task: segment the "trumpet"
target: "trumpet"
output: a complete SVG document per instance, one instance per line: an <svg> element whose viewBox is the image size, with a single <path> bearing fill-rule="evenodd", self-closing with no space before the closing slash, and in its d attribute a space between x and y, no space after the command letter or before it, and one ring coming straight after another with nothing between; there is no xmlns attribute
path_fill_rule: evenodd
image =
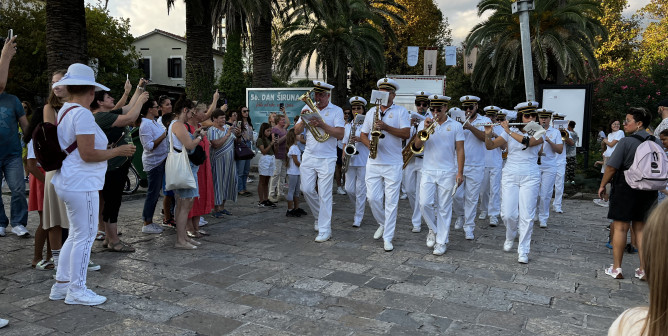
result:
<svg viewBox="0 0 668 336"><path fill-rule="evenodd" d="M562 141L566 141L570 136L568 132L562 128L559 128L560 133L561 135Z"/></svg>
<svg viewBox="0 0 668 336"><path fill-rule="evenodd" d="M419 131L415 134L411 138L409 142L402 151L403 163L403 169L405 169L408 164L415 154L421 154L424 150L424 144L418 151L414 147L414 143L417 136L424 143L429 139L430 135L434 133L437 123L434 119L431 124L425 129Z"/></svg>
<svg viewBox="0 0 668 336"><path fill-rule="evenodd" d="M315 114L320 119L322 119L318 109L315 105L310 96L310 95L313 90L309 90L300 97L299 99L306 103L310 110L310 112L306 112L302 111L302 115L308 115ZM329 134L322 132L318 127L313 127L307 122L305 122L305 125L310 132L313 136L318 142L326 142L329 138Z"/></svg>

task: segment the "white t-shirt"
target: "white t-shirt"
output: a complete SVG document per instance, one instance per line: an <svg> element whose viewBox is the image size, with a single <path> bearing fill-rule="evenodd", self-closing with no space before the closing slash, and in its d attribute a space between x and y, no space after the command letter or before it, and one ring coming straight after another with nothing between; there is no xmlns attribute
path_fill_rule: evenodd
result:
<svg viewBox="0 0 668 336"><path fill-rule="evenodd" d="M369 149L361 142L355 143L355 147L359 153L356 155L352 155L350 159L349 166L354 167L366 166L368 160L369 154ZM350 137L350 133L352 128L352 124L347 124L345 128L344 138L342 140L345 145L347 145ZM356 130L356 134L355 134L358 138L360 137L362 125L359 125Z"/></svg>
<svg viewBox="0 0 668 336"><path fill-rule="evenodd" d="M304 156L323 159L330 158L336 158L337 154L337 139L331 135L325 142L318 142L309 131L305 127L306 133L305 131L306 144L304 154ZM333 127L345 127L345 122L343 116L343 110L330 102L325 108L321 109L319 113L325 123ZM301 123L302 119L300 118L297 123Z"/></svg>
<svg viewBox="0 0 668 336"><path fill-rule="evenodd" d="M485 146L485 142L479 139L469 130L464 129L464 134L465 138L464 142L465 150L465 165L472 166L485 166L485 152L487 151ZM472 124L487 123L491 123L491 119L485 116L478 114L475 120L469 122ZM484 132L484 126L475 127Z"/></svg>
<svg viewBox="0 0 668 336"><path fill-rule="evenodd" d="M27 153L26 160L29 159L36 159L35 152L34 154L33 140L31 139L29 143L26 145L27 149ZM38 163L40 162L37 162L37 166L42 166Z"/></svg>
<svg viewBox="0 0 668 336"><path fill-rule="evenodd" d="M386 132L383 132L386 136L378 141L377 155L375 159L369 159L367 164L384 165L403 165L402 148L402 138L397 137ZM410 120L408 111L404 107L394 104L385 111L384 117L381 114L381 120L389 126L401 129L411 127ZM367 111L365 121L361 128L361 132L367 134L370 141L373 127L374 116L378 107L376 106Z"/></svg>
<svg viewBox="0 0 668 336"><path fill-rule="evenodd" d="M541 146L537 145L523 150L524 145L517 141L504 131L500 136L506 140L508 154L506 163L503 169L503 174L513 174L526 175L527 173L540 171L537 163L538 155ZM527 136L527 133L522 133L516 128L511 128L511 132L519 134L523 136Z"/></svg>
<svg viewBox="0 0 668 336"><path fill-rule="evenodd" d="M485 167L491 167L502 168L503 166L502 150L500 146L492 150L485 150ZM493 133L499 136L505 132L503 128L497 125L493 127Z"/></svg>
<svg viewBox="0 0 668 336"><path fill-rule="evenodd" d="M434 132L424 144L424 156L422 170L428 171L435 170L456 174L458 169L456 157L456 149L455 145L457 141L465 141L464 131L462 124L449 117L443 124L436 126ZM419 126L418 130L424 129L424 121Z"/></svg>
<svg viewBox="0 0 668 336"><path fill-rule="evenodd" d="M615 140L619 141L626 136L622 130L617 130L619 131L611 132L607 137L607 142L611 142ZM607 149L606 150L603 154L603 156L607 157L611 157L611 156L615 149L617 144L614 145L616 146L610 147L606 145Z"/></svg>
<svg viewBox="0 0 668 336"><path fill-rule="evenodd" d="M300 175L300 172L299 167L296 166L293 160L293 156L294 154L297 158L298 162L302 163L301 162L301 152L299 148L296 144L293 144L289 149L287 155L288 164L287 175Z"/></svg>
<svg viewBox="0 0 668 336"><path fill-rule="evenodd" d="M543 154L544 154L541 158L541 165L545 167L556 167L558 163L558 154L553 150L551 145L544 139L548 138L554 143L558 145L563 144L560 132L556 129L552 127L549 127L543 137L544 141L543 146ZM563 148L562 153L565 152L565 148Z"/></svg>
<svg viewBox="0 0 668 336"><path fill-rule="evenodd" d="M60 169L55 172L52 183L56 189L71 191L97 191L103 188L105 175L107 168L107 161L95 162L87 162L83 161L77 148L65 158ZM78 106L71 110L67 114L58 125L57 130L59 145L63 151L75 141L77 135L94 135L94 148L98 150L106 150L108 143L108 139L102 130L97 124L90 110L73 103L65 103L58 113L57 117L59 121L64 112L72 106Z"/></svg>

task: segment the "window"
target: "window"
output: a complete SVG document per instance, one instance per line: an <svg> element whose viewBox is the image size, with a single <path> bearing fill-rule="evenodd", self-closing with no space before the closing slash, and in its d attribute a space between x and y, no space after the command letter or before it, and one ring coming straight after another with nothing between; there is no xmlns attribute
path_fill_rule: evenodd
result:
<svg viewBox="0 0 668 336"><path fill-rule="evenodd" d="M182 58L180 57L170 57L172 58L168 58L168 77L173 78L183 78L182 73Z"/></svg>
<svg viewBox="0 0 668 336"><path fill-rule="evenodd" d="M145 78L150 79L151 77L151 59L149 58L144 58L139 60L139 67L143 72L144 79Z"/></svg>

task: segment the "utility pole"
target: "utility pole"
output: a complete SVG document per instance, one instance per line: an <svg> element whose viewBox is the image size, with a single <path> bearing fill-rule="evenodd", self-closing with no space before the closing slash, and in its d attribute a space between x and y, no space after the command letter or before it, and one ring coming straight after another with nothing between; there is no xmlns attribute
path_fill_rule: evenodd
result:
<svg viewBox="0 0 668 336"><path fill-rule="evenodd" d="M535 101L533 70L530 34L529 11L534 9L534 0L516 0L512 5L512 14L519 14L522 52L524 75L526 99L529 101Z"/></svg>

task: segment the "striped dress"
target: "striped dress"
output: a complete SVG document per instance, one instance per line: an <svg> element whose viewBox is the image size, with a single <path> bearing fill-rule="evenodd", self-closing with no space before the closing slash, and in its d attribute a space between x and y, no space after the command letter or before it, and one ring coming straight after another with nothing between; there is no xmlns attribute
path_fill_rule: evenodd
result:
<svg viewBox="0 0 668 336"><path fill-rule="evenodd" d="M234 142L236 137L233 133L222 146L218 148L211 147L211 163L214 186L215 204L220 206L225 200L230 200L236 202L237 196L237 177L236 164L234 158ZM224 125L224 132L215 127L210 127L208 131L208 136L211 141L223 138L230 130L230 125Z"/></svg>

